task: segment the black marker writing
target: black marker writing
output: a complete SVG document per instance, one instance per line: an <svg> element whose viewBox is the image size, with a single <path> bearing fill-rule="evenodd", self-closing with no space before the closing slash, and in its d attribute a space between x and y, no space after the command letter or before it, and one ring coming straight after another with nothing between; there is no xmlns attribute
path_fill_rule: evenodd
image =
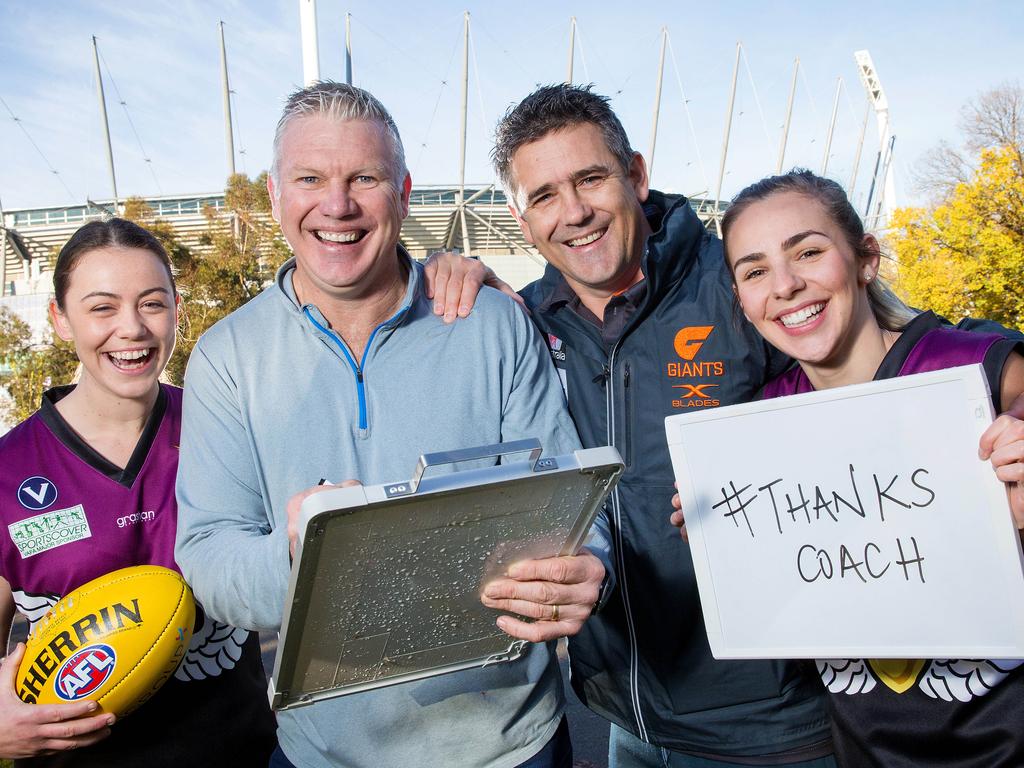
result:
<svg viewBox="0 0 1024 768"><path fill-rule="evenodd" d="M751 526L746 510L749 505L757 498L757 494L755 494L745 501L741 498L741 494L748 490L752 486L749 484L738 490L731 480L730 485L732 489L732 495L728 494L725 488L721 489L723 500L712 506L713 510L725 504L728 510L724 516L732 519L736 527L740 526L735 516L741 513L751 536L754 537L754 533Z"/></svg>

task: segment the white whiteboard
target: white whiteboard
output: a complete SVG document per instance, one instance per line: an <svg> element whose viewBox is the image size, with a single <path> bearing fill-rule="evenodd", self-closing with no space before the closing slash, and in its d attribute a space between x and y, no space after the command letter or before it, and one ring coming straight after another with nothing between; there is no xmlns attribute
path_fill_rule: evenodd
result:
<svg viewBox="0 0 1024 768"><path fill-rule="evenodd" d="M669 448L681 496L710 645L715 658L1024 658L1024 558L1003 485L977 454L978 440L994 416L982 367L974 365L831 390L668 417L665 422Z"/></svg>

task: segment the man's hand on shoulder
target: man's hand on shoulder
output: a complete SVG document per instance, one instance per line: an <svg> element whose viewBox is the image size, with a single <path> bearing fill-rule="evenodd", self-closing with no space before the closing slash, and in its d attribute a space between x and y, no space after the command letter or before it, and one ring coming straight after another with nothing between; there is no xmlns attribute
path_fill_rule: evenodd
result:
<svg viewBox="0 0 1024 768"><path fill-rule="evenodd" d="M505 615L497 619L498 627L513 637L534 642L540 642L577 634L594 609L605 574L604 566L598 558L585 550L577 555L523 561L513 564L505 577L497 579L486 585L481 599L485 606L534 620L529 621Z"/></svg>
<svg viewBox="0 0 1024 768"><path fill-rule="evenodd" d="M427 297L434 300L434 313L443 317L445 323L452 323L457 317L463 318L469 315L482 285L487 285L504 293L525 308L523 300L514 290L481 261L462 256L456 252L439 252L431 255L424 266L425 289Z"/></svg>

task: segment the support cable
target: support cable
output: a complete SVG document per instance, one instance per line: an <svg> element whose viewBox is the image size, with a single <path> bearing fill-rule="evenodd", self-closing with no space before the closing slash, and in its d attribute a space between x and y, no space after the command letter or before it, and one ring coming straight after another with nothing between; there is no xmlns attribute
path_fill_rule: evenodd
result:
<svg viewBox="0 0 1024 768"><path fill-rule="evenodd" d="M484 35L492 41L493 45L491 50L499 51L509 59L521 73L532 80L534 75L519 61L505 45L504 43L493 35L487 27L479 18L473 17L473 28L482 31ZM530 43L541 35L550 31L556 26L551 24L550 26L522 42L522 47L530 51Z"/></svg>
<svg viewBox="0 0 1024 768"><path fill-rule="evenodd" d="M634 67L625 77L621 82L621 85L609 96L616 96L623 93L628 83L641 67L644 62L643 56L637 55L633 55L641 49L646 51L651 49L655 45L655 41L660 40L661 34L660 29L654 38L648 37L640 38L634 47L626 56L627 60L631 60L637 62ZM607 65L604 69L608 70Z"/></svg>
<svg viewBox="0 0 1024 768"><path fill-rule="evenodd" d="M149 169L152 177L159 193L162 195L163 191L155 173L152 161L144 148L141 139L132 119L126 100L122 97L103 54L99 52L99 57L103 64L107 77L114 89L117 98L124 111L130 127L143 158Z"/></svg>
<svg viewBox="0 0 1024 768"><path fill-rule="evenodd" d="M0 96L0 104L2 104L12 119L18 126L25 135L29 142L39 155L50 172L56 176L72 200L78 199L77 195L71 191L58 170L54 168L28 131L21 119L17 117L5 101Z"/></svg>
<svg viewBox="0 0 1024 768"><path fill-rule="evenodd" d="M689 100L686 96L682 83L680 71L676 59L670 36L668 38L668 46L681 98L686 115L698 162L706 195L710 190L710 186L706 172L702 155L699 146L692 116L688 106Z"/></svg>
<svg viewBox="0 0 1024 768"><path fill-rule="evenodd" d="M815 100L806 79L805 72L805 68L801 67L799 71L799 75L814 116L814 120L819 129L823 121L817 108ZM812 137L809 142L814 144L816 140Z"/></svg>
<svg viewBox="0 0 1024 768"><path fill-rule="evenodd" d="M741 48L743 61L753 93L754 98L760 117L770 158L775 153L765 117L759 97L756 85L753 78L747 54L745 48Z"/></svg>
<svg viewBox="0 0 1024 768"><path fill-rule="evenodd" d="M457 38L456 43L453 47L446 70L443 76L439 78L440 82L440 86L436 100L424 135L426 139L420 143L420 148L415 162L411 170L414 177L417 173L424 151L428 148L430 135L434 124L445 89L449 83L449 76L462 36L461 34Z"/></svg>
<svg viewBox="0 0 1024 768"><path fill-rule="evenodd" d="M422 71L431 74L438 79L444 79L433 67L434 61L425 61L412 54L381 33L366 24L361 19L353 15L351 20L358 21L362 27L385 43L387 52L394 51L400 53ZM427 38L434 29L446 28L454 17L461 21L463 16L461 11L456 16L447 18L433 27L421 31L419 37ZM370 67L364 67L368 72Z"/></svg>
<svg viewBox="0 0 1024 768"><path fill-rule="evenodd" d="M237 95L235 89L229 89L229 97L232 103L232 122L237 143L239 147L238 154L240 157L242 168L242 173L247 176L246 158L247 150L244 144L240 122L240 112L237 103Z"/></svg>
<svg viewBox="0 0 1024 768"><path fill-rule="evenodd" d="M580 57L587 83L593 82L589 70L584 50L582 35L579 25L577 21L576 30L576 41L578 45Z"/></svg>

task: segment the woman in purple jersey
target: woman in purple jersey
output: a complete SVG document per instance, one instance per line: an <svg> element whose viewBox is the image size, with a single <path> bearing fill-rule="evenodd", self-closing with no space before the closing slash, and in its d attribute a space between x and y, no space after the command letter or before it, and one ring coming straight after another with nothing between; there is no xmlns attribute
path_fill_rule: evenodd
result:
<svg viewBox="0 0 1024 768"><path fill-rule="evenodd" d="M39 411L0 439L0 635L6 641L16 609L35 622L58 598L102 573L137 564L159 564L176 569L173 557L176 511L174 493L180 426L181 390L158 382L173 350L180 302L167 254L155 236L131 222L115 218L82 226L61 250L56 263L50 313L57 335L73 343L82 368L78 384L46 391ZM0 757L24 759L26 765L116 766L265 765L274 746L274 721L267 705L257 637L206 619L201 613L191 647L176 675L148 702L120 724L88 701L42 706L23 703L15 693L15 676L25 649L20 643L0 667Z"/></svg>
<svg viewBox="0 0 1024 768"><path fill-rule="evenodd" d="M1019 342L996 335L961 332L942 323L930 312L918 313L905 306L879 279L880 244L865 229L839 184L806 171L796 171L752 184L735 198L722 221L725 251L742 313L768 341L800 363L763 387L763 397L775 397L980 362L987 373L996 409L1004 412L1024 390L1024 363ZM817 669L830 695L836 756L841 766L904 768L915 766L1024 766L1024 742L1018 735L1024 715L1024 660L907 660L901 665L871 660L817 660ZM1018 527L1024 530L1024 423L1004 413L983 435L978 455L991 462L998 477L1008 484L1011 509ZM672 524L683 525L678 495L673 500Z"/></svg>

